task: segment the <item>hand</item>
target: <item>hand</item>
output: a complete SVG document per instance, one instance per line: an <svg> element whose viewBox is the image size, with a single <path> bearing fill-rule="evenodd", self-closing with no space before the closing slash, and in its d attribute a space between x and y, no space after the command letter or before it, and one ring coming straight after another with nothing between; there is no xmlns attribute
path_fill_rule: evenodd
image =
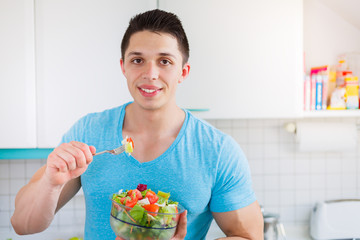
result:
<svg viewBox="0 0 360 240"><path fill-rule="evenodd" d="M51 152L48 157L46 166L45 175L51 184L55 186L60 186L65 184L70 180L78 177L85 172L88 166L92 161L93 155L96 151L95 147L79 142L73 141L71 142L62 144Z"/></svg>
<svg viewBox="0 0 360 240"><path fill-rule="evenodd" d="M171 239L172 240L183 240L185 238L187 231L187 210L185 210L180 216L180 217L175 234Z"/></svg>
<svg viewBox="0 0 360 240"><path fill-rule="evenodd" d="M180 216L180 218L176 231L175 235L170 239L172 240L183 240L185 238L187 231L187 210L185 210ZM115 240L123 240L122 238L118 237L117 236Z"/></svg>

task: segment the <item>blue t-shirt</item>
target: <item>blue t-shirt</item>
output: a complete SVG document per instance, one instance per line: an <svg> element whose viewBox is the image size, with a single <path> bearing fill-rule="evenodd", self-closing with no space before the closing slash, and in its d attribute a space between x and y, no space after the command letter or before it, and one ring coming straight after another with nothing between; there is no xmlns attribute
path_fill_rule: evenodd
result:
<svg viewBox="0 0 360 240"><path fill-rule="evenodd" d="M178 202L188 210L187 221L187 234L185 239L193 240L205 238L213 218L211 212L223 212L235 210L247 206L256 200L252 188L249 168L246 158L237 143L229 136L184 110L187 115L180 131L174 142L163 154L152 161L141 163L132 156L124 153L116 156L109 154L105 154L94 157L93 161L81 178L86 205L85 240L114 240L116 236L110 226L111 195L121 189L135 189L139 183L145 184L155 192L159 190L171 193L171 199ZM98 113L89 114L82 118L64 135L62 142L79 141L96 147L98 151L116 148L121 145L123 120L125 115L125 105ZM134 150L136 151L136 141Z"/></svg>

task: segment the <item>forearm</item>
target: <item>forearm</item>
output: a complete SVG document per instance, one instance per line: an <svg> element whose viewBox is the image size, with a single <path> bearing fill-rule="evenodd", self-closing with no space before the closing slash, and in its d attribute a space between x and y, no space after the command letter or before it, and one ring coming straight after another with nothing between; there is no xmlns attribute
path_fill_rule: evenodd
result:
<svg viewBox="0 0 360 240"><path fill-rule="evenodd" d="M57 205L61 191L64 186L59 186L53 187L43 176L35 182L30 182L20 190L16 197L15 202L15 210L11 220L14 230L20 235L40 232L44 230L49 226L52 221L54 217Z"/></svg>

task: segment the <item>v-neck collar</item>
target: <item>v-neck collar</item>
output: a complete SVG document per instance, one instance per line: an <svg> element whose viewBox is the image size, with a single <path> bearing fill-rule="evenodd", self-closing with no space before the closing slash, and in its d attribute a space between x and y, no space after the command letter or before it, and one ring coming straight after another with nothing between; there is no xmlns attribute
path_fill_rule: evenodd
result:
<svg viewBox="0 0 360 240"><path fill-rule="evenodd" d="M185 132L187 124L188 124L189 114L187 110L183 109L182 110L184 111L185 115L185 119L179 132L177 136L173 142L166 151L156 158L150 161L146 162L140 162L131 155L126 154L126 158L131 162L137 166L140 167L145 167L150 166L159 162L163 160L170 153L171 153L181 139ZM122 134L123 130L123 126L126 110L127 105L128 105L133 102L129 102L125 104L122 107L119 119L118 130L118 137L119 145L120 145L123 139Z"/></svg>

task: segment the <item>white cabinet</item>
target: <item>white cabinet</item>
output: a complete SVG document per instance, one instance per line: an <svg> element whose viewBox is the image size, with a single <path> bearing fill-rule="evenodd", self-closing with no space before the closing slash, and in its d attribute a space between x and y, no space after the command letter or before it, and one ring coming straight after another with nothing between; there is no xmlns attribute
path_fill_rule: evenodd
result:
<svg viewBox="0 0 360 240"><path fill-rule="evenodd" d="M122 74L120 66L120 44L130 18L136 14L156 7L156 1L130 0L93 1L81 0L77 1L67 0L50 1L46 0L37 0L36 5L36 55L38 122L38 147L53 147L58 144L63 134L81 117L90 112L101 111L105 109L117 106L131 100L131 96L128 92L126 81Z"/></svg>
<svg viewBox="0 0 360 240"><path fill-rule="evenodd" d="M303 0L256 0L252 1L240 0L195 0L159 0L160 9L174 12L182 21L190 43L190 61L191 68L189 77L179 86L177 100L180 106L190 108L208 108L211 110L198 115L205 118L279 118L296 117L302 114L303 51Z"/></svg>
<svg viewBox="0 0 360 240"><path fill-rule="evenodd" d="M36 121L35 86L34 43L34 14L33 1L29 0L19 0L15 1L9 0L2 0L0 3L0 148L13 148L36 147Z"/></svg>

